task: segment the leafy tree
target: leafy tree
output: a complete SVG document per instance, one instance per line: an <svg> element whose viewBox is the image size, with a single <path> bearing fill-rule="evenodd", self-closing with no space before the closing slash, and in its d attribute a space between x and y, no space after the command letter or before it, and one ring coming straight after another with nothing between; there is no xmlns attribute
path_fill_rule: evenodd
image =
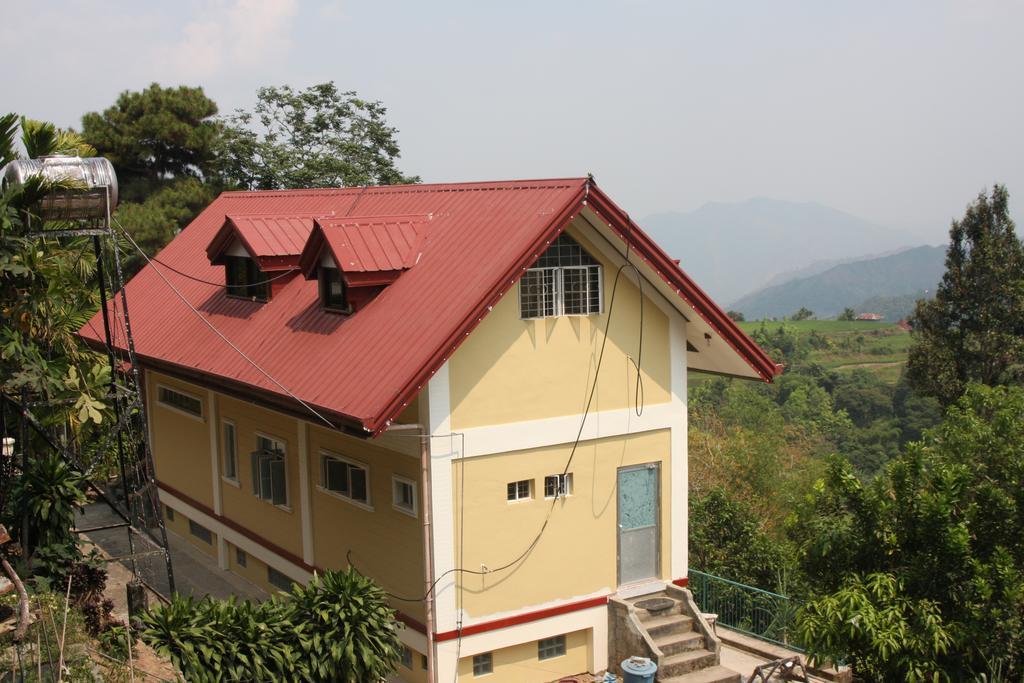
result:
<svg viewBox="0 0 1024 683"><path fill-rule="evenodd" d="M218 168L225 185L247 189L271 189L350 186L418 182L419 177L402 175L395 163L400 155L395 128L387 124L385 107L382 103L360 99L354 91L342 92L331 81L297 91L289 86L260 88L257 92L257 103L253 111L239 110L225 119L225 130L219 151Z"/></svg>
<svg viewBox="0 0 1024 683"><path fill-rule="evenodd" d="M745 317L743 313L738 311L732 310L727 311L727 316L732 320L737 322L741 322L745 321Z"/></svg>
<svg viewBox="0 0 1024 683"><path fill-rule="evenodd" d="M764 527L764 520L758 516L753 507L733 497L720 485L704 493L696 492L690 499L689 530L689 551L691 564L696 569L769 590L776 590L780 572L784 569L782 545L768 534Z"/></svg>
<svg viewBox="0 0 1024 683"><path fill-rule="evenodd" d="M187 177L203 179L208 177L222 125L215 118L218 110L216 103L205 95L202 88L182 86L168 89L154 83L141 92L126 91L120 94L114 105L101 112L86 113L82 119L82 137L96 149L97 153L108 158L114 165L118 175L123 201L141 202L152 192L166 185L169 179Z"/></svg>
<svg viewBox="0 0 1024 683"><path fill-rule="evenodd" d="M814 312L809 309L805 307L801 307L791 316L791 320L797 321L804 320L808 320L814 318Z"/></svg>
<svg viewBox="0 0 1024 683"><path fill-rule="evenodd" d="M837 320L846 321L852 321L856 319L856 313L854 309L849 307L847 307L837 316Z"/></svg>
<svg viewBox="0 0 1024 683"><path fill-rule="evenodd" d="M859 427L866 427L876 420L893 417L893 389L875 374L865 370L855 370L849 376L847 380L835 388L832 395L837 409L845 410L855 425Z"/></svg>
<svg viewBox="0 0 1024 683"><path fill-rule="evenodd" d="M1024 388L969 386L964 397L949 409L941 426L926 434L924 441L913 443L876 478L865 485L854 474L848 462L837 459L792 522L789 533L798 546L799 567L818 594L817 606L807 612L813 652L830 656L843 646L854 659L870 663L868 671L859 672L877 680L914 679L921 672L939 671L951 680L968 680L998 664L1014 681L1024 673ZM865 617L866 600L881 617L892 616L885 629L871 637L855 630ZM885 585L863 587L863 576L886 575ZM951 637L951 645L939 647L939 631ZM913 625L902 631L898 620L909 620ZM922 620L924 614L935 614L931 626Z"/></svg>
<svg viewBox="0 0 1024 683"><path fill-rule="evenodd" d="M945 271L933 300L919 301L910 322L913 327L913 342L909 352L908 379L921 393L935 397L944 405L949 405L962 395L969 382L997 385L1024 382L1024 279L1024 245L1016 235L1008 208L1008 192L1004 186L996 185L988 198L983 193L969 206L963 218L952 223Z"/></svg>

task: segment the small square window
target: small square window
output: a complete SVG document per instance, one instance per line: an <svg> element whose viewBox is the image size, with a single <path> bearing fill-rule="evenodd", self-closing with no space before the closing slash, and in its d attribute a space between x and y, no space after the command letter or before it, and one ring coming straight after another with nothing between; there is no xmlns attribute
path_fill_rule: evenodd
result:
<svg viewBox="0 0 1024 683"><path fill-rule="evenodd" d="M192 520L189 520L189 530L192 535L207 544L212 545L212 532L199 524Z"/></svg>
<svg viewBox="0 0 1024 683"><path fill-rule="evenodd" d="M479 676L493 673L493 657L492 653L484 653L473 657L473 676Z"/></svg>
<svg viewBox="0 0 1024 683"><path fill-rule="evenodd" d="M572 473L549 475L544 478L544 494L545 498L565 497L572 494Z"/></svg>
<svg viewBox="0 0 1024 683"><path fill-rule="evenodd" d="M330 311L346 313L351 312L351 308L348 303L344 284L339 268L321 267L318 276L320 296L323 307Z"/></svg>
<svg viewBox="0 0 1024 683"><path fill-rule="evenodd" d="M393 505L397 509L413 516L417 516L417 496L416 485L412 481L398 477L393 477Z"/></svg>
<svg viewBox="0 0 1024 683"><path fill-rule="evenodd" d="M406 646L402 646L401 653L401 665L405 668L411 670L413 665L413 654L411 649Z"/></svg>
<svg viewBox="0 0 1024 683"><path fill-rule="evenodd" d="M236 548L235 551L235 556L236 564L241 567L247 567L247 554L243 550Z"/></svg>
<svg viewBox="0 0 1024 683"><path fill-rule="evenodd" d="M507 501L514 501L530 499L532 496L532 480L522 480L514 482L507 483Z"/></svg>
<svg viewBox="0 0 1024 683"><path fill-rule="evenodd" d="M267 567L267 579L270 584L282 591L290 592L292 587L293 581L287 576L281 572L271 567Z"/></svg>
<svg viewBox="0 0 1024 683"><path fill-rule="evenodd" d="M566 642L564 634L550 638L543 639L538 641L538 659L543 660L549 659L565 655L566 651Z"/></svg>
<svg viewBox="0 0 1024 683"><path fill-rule="evenodd" d="M174 521L174 511L171 507L164 506L166 518L170 521Z"/></svg>

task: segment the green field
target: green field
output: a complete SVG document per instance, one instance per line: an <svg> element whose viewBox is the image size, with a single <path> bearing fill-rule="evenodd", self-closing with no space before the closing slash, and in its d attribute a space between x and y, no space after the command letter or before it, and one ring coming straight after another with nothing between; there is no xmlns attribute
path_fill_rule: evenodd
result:
<svg viewBox="0 0 1024 683"><path fill-rule="evenodd" d="M887 382L893 383L897 381L905 365L912 335L893 323L862 321L804 320L803 321L767 322L769 329L782 323L802 334L820 333L828 340L828 348L811 350L810 360L840 371L851 371L855 369L864 369L875 373ZM763 324L759 321L738 323L740 327L749 333L757 329Z"/></svg>

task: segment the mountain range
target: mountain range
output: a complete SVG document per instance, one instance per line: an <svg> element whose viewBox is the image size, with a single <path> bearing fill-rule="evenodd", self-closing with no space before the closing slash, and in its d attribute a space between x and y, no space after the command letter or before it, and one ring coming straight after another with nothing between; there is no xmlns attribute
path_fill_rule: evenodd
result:
<svg viewBox="0 0 1024 683"><path fill-rule="evenodd" d="M840 264L812 276L794 279L758 291L732 302L729 307L742 313L749 319L789 316L801 307L806 307L822 318L835 316L848 306L862 312L882 313L886 318L897 319L906 315L916 299L933 294L944 272L945 247L920 246L885 256Z"/></svg>
<svg viewBox="0 0 1024 683"><path fill-rule="evenodd" d="M843 262L919 245L920 240L907 232L881 226L836 209L815 203L799 203L763 198L757 198L737 203L708 203L694 211L655 214L643 220L640 225L672 256L680 259L683 269L718 302L726 304L739 300L743 295L798 277L819 274ZM881 292L893 295L905 294L914 290Z"/></svg>

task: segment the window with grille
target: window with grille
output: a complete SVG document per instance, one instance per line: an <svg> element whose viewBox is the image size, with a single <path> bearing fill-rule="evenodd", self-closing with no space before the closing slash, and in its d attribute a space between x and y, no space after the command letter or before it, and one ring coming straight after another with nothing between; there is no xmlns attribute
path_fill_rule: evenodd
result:
<svg viewBox="0 0 1024 683"><path fill-rule="evenodd" d="M411 670L413 665L413 654L411 649L407 646L402 646L401 653L401 665L405 668Z"/></svg>
<svg viewBox="0 0 1024 683"><path fill-rule="evenodd" d="M412 481L399 477L393 477L393 505L397 509L413 516L417 516L417 506L416 485Z"/></svg>
<svg viewBox="0 0 1024 683"><path fill-rule="evenodd" d="M357 463L332 455L322 454L321 487L326 490L353 501L369 505L369 492L368 471L365 465Z"/></svg>
<svg viewBox="0 0 1024 683"><path fill-rule="evenodd" d="M571 237L563 232L548 248L520 280L520 301L521 317L525 319L549 317L564 315L588 315L600 313L602 304L602 266Z"/></svg>
<svg viewBox="0 0 1024 683"><path fill-rule="evenodd" d="M207 544L212 544L213 539L211 531L192 520L189 520L189 528L190 534Z"/></svg>
<svg viewBox="0 0 1024 683"><path fill-rule="evenodd" d="M251 454L252 462L252 479L253 493L259 498L275 505L288 506L286 462L283 444L269 437L257 435L257 450Z"/></svg>
<svg viewBox="0 0 1024 683"><path fill-rule="evenodd" d="M223 424L223 457L224 477L233 481L237 481L238 477L237 466L237 450L235 424L225 421Z"/></svg>
<svg viewBox="0 0 1024 683"><path fill-rule="evenodd" d="M228 256L224 258L227 292L229 296L265 301L269 299L270 288L267 274L261 271L257 263L251 258L244 256Z"/></svg>
<svg viewBox="0 0 1024 683"><path fill-rule="evenodd" d="M493 672L493 657L492 653L484 653L473 657L473 676L479 676L489 674Z"/></svg>
<svg viewBox="0 0 1024 683"><path fill-rule="evenodd" d="M549 475L544 478L544 492L545 498L551 498L569 496L572 492L572 473Z"/></svg>
<svg viewBox="0 0 1024 683"><path fill-rule="evenodd" d="M293 583L291 579L283 573L269 566L267 568L267 577L268 583L282 591L290 591Z"/></svg>
<svg viewBox="0 0 1024 683"><path fill-rule="evenodd" d="M549 659L565 655L566 651L566 640L564 635L560 635L554 637L538 640L538 659L543 660Z"/></svg>
<svg viewBox="0 0 1024 683"><path fill-rule="evenodd" d="M522 480L514 482L507 483L507 500L512 501L525 500L532 497L532 480Z"/></svg>
<svg viewBox="0 0 1024 683"><path fill-rule="evenodd" d="M201 418L203 414L202 405L202 401L198 398L169 388L161 385L158 390L158 401L162 404L166 406L193 416Z"/></svg>

